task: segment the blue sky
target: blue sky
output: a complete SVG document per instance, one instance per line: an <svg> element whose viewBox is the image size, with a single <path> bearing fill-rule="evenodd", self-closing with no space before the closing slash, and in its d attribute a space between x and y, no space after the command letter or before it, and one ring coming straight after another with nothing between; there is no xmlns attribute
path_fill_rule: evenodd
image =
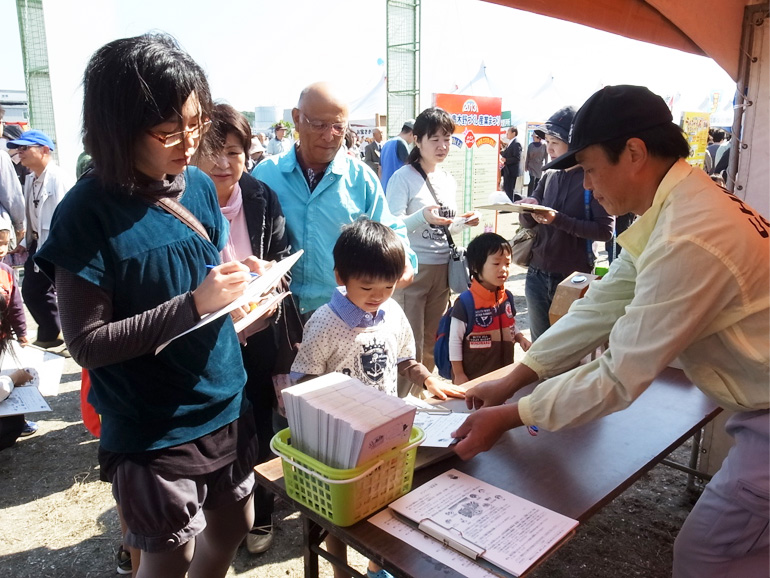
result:
<svg viewBox="0 0 770 578"><path fill-rule="evenodd" d="M363 95L377 83L385 70L377 61L385 58L385 0L222 0L208 3L198 0L44 0L51 77L62 167L71 167L80 151L79 128L82 102L81 75L92 52L110 40L158 29L171 33L208 73L214 98L226 100L243 111L259 105L293 106L301 88L316 80L333 80L351 100ZM602 84L643 83L662 96L680 93L682 106L692 110L714 90L733 91L734 83L712 60L630 40L569 23L474 0L422 0L422 106L428 106L433 92L448 92L469 82L484 61L488 75L498 89L505 109L532 107L531 94L551 82L550 100L577 106ZM5 24L3 57L0 61L0 89L24 89L24 81L16 20L16 0L0 0L0 21Z"/></svg>

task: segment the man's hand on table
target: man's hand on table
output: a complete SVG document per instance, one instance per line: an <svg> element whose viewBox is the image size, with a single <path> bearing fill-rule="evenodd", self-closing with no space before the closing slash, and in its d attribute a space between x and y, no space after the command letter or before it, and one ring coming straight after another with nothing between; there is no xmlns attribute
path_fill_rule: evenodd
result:
<svg viewBox="0 0 770 578"><path fill-rule="evenodd" d="M490 449L505 431L523 425L520 418L517 404L502 405L520 389L538 379L538 375L526 365L519 363L492 372L463 385L469 388L465 392L466 407L478 410L470 415L461 427L452 436L461 440L454 447L457 454L463 459L467 460L479 453Z"/></svg>
<svg viewBox="0 0 770 578"><path fill-rule="evenodd" d="M523 425L519 416L517 404L512 404L493 407L483 408L469 415L465 422L451 435L461 440L454 447L455 453L464 460L468 460L483 451L489 450L507 430Z"/></svg>
<svg viewBox="0 0 770 578"><path fill-rule="evenodd" d="M507 382L509 378L505 377L480 383L467 389L465 396L467 409L479 409L483 407L487 407L501 405L511 397L515 391L510 388Z"/></svg>

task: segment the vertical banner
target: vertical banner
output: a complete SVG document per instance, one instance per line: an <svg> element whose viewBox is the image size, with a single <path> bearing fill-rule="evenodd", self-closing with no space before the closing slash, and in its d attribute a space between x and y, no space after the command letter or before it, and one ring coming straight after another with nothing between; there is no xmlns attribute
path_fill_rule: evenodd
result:
<svg viewBox="0 0 770 578"><path fill-rule="evenodd" d="M689 164L700 168L704 168L706 150L708 143L708 132L710 124L710 113L706 112L683 112L680 125L690 146L690 156L686 159Z"/></svg>
<svg viewBox="0 0 770 578"><path fill-rule="evenodd" d="M502 99L495 97L480 97L452 94L434 94L433 101L434 105L447 111L454 120L456 127L449 155L443 164L445 170L455 178L457 183L457 208L463 212L469 212L476 206L488 204L490 196L496 191L499 180L499 140L500 136ZM481 225L486 230L492 230L496 224L494 212L482 211ZM463 245L470 241L471 232L467 228L463 235Z"/></svg>

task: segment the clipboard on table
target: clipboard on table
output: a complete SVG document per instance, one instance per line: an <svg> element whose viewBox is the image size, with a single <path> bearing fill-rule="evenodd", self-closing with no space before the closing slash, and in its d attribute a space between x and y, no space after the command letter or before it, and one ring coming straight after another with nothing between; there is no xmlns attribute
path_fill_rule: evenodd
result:
<svg viewBox="0 0 770 578"><path fill-rule="evenodd" d="M519 577L542 562L573 536L579 522L453 469L440 475L390 504L389 508L398 518L445 545L483 565L499 575Z"/></svg>

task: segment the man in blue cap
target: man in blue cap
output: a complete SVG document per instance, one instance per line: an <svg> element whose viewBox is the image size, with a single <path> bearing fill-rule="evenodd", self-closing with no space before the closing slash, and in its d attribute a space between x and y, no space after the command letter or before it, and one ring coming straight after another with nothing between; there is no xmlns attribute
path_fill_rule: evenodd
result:
<svg viewBox="0 0 770 578"><path fill-rule="evenodd" d="M768 522L770 515L770 392L768 388L770 340L770 222L737 197L716 186L705 172L686 163L690 148L662 98L640 86L607 86L590 97L573 118L568 151L545 167L563 169L579 164L584 169L584 184L610 215L633 213L640 216L617 240L624 248L607 273L550 328L502 378L482 383L466 391L467 405L478 408L453 435L462 439L454 448L464 460L490 448L507 430L524 425L553 430L578 425L625 408L641 395L661 371L677 358L690 380L719 405L736 413L726 423L726 432L736 440L719 471L712 478L675 539L673 578L766 577L770 561ZM542 379L533 392L514 403L501 405L520 388ZM593 361L575 367L583 357L608 341L609 347Z"/></svg>
<svg viewBox="0 0 770 578"><path fill-rule="evenodd" d="M22 297L38 326L37 340L33 344L46 349L61 346L63 342L60 333L60 326L55 292L53 284L36 266L33 259L35 252L47 239L54 211L66 192L74 185L74 180L52 161L51 152L56 148L50 137L40 130L31 130L23 133L20 138L8 142L8 148L18 150L21 163L32 171L27 177L24 186L27 224L25 238L14 252L28 252L22 285Z"/></svg>

